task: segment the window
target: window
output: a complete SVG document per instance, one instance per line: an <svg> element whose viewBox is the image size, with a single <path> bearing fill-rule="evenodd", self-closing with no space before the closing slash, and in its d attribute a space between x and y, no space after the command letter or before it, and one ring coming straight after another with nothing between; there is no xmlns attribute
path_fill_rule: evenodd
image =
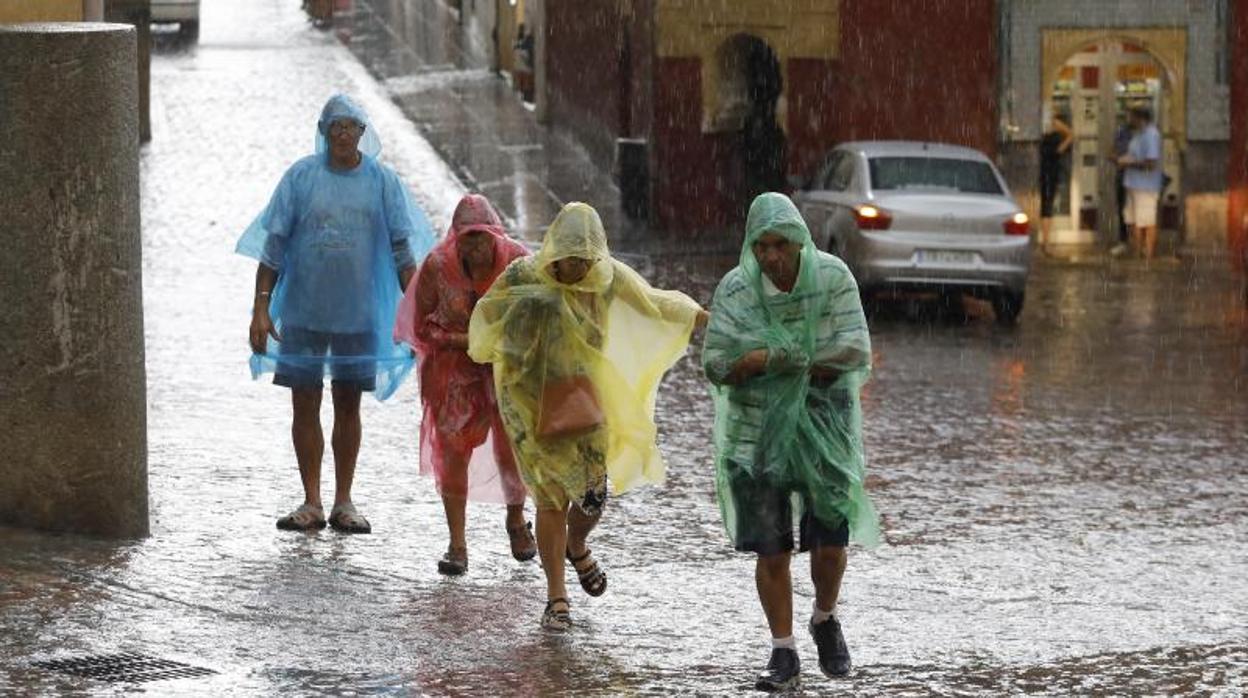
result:
<svg viewBox="0 0 1248 698"><path fill-rule="evenodd" d="M876 190L941 189L967 193L1002 194L1002 188L991 165L981 161L919 156L921 157L878 157L869 159L869 170L872 188Z"/></svg>
<svg viewBox="0 0 1248 698"><path fill-rule="evenodd" d="M844 159L844 153L840 152L834 152L828 159L825 164L820 170L818 175L814 181L814 188L820 190L827 190L831 188L831 181L838 165Z"/></svg>
<svg viewBox="0 0 1248 698"><path fill-rule="evenodd" d="M849 153L843 153L841 158L832 172L829 182L828 189L835 191L844 191L848 190L852 182L855 166L855 157Z"/></svg>

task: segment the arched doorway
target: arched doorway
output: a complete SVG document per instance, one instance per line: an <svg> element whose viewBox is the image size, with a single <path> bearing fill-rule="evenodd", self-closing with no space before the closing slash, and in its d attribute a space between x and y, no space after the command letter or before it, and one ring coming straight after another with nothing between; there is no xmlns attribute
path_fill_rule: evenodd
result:
<svg viewBox="0 0 1248 698"><path fill-rule="evenodd" d="M725 130L739 132L744 192L748 200L758 193L782 189L785 185L785 136L779 121L777 106L784 89L780 63L773 49L761 38L748 34L738 34L724 41L718 52L721 103L722 107L717 119Z"/></svg>
<svg viewBox="0 0 1248 698"><path fill-rule="evenodd" d="M1120 221L1117 170L1112 157L1120 128L1126 125L1128 111L1135 106L1148 107L1163 138L1163 169L1169 180L1160 202L1159 227L1177 233L1181 226L1180 135L1172 122L1172 79L1166 67L1145 48L1129 40L1107 37L1085 45L1065 61L1050 88L1043 118L1047 129L1049 111L1064 117L1075 133L1054 208L1054 241L1061 243L1110 242L1118 238Z"/></svg>

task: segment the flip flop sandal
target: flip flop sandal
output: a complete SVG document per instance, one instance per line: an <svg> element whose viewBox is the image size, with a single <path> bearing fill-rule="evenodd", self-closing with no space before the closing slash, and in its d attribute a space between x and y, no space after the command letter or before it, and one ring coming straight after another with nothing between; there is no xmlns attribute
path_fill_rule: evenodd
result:
<svg viewBox="0 0 1248 698"><path fill-rule="evenodd" d="M371 533L371 525L355 508L351 502L335 505L331 513L328 523L334 530L347 533L357 533L364 534Z"/></svg>
<svg viewBox="0 0 1248 698"><path fill-rule="evenodd" d="M570 602L565 598L561 597L547 601L541 621L541 626L544 630L561 633L570 630L572 623L570 613ZM553 606L562 602L564 609L556 610Z"/></svg>
<svg viewBox="0 0 1248 698"><path fill-rule="evenodd" d="M584 591L592 597L601 596L607 590L607 575L596 560L591 558L592 551L586 547L585 553L579 557L573 558L570 552L565 550L565 555L567 559L574 567L577 573L579 581ZM584 569L580 569L575 565L590 558L590 566Z"/></svg>
<svg viewBox="0 0 1248 698"><path fill-rule="evenodd" d="M468 566L467 547L459 548L451 546L444 555L442 559L438 561L438 571L444 575L453 576L463 575L467 570Z"/></svg>
<svg viewBox="0 0 1248 698"><path fill-rule="evenodd" d="M325 528L326 522L322 508L305 503L287 515L276 520L276 527L281 530L299 531L318 530Z"/></svg>
<svg viewBox="0 0 1248 698"><path fill-rule="evenodd" d="M510 526L506 527L510 542L511 553L514 559L522 562L532 560L537 554L537 548L535 539L532 533L532 522L527 522L521 526L514 527Z"/></svg>

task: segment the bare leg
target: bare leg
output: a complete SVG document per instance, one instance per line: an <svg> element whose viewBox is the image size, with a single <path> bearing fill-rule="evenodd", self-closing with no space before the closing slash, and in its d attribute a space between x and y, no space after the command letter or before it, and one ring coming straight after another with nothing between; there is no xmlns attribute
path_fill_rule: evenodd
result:
<svg viewBox="0 0 1248 698"><path fill-rule="evenodd" d="M335 416L333 429L332 444L335 461L335 478L336 482L335 505L350 502L354 473L362 436L360 413L361 389L354 387L334 385L332 389Z"/></svg>
<svg viewBox="0 0 1248 698"><path fill-rule="evenodd" d="M319 386L314 388L295 388L291 389L293 410L292 429L292 438L305 495L305 505L322 507L320 488L321 465L324 451L324 441L320 421L320 408L322 400L323 389Z"/></svg>
<svg viewBox="0 0 1248 698"><path fill-rule="evenodd" d="M540 557L547 580L547 599L568 598L564 577L565 573L564 556L567 544L567 504L562 508L556 509L538 508L536 516L536 535Z"/></svg>
<svg viewBox="0 0 1248 698"><path fill-rule="evenodd" d="M784 638L792 636L792 589L790 573L791 552L784 552L773 555L759 555L756 565L756 584L760 600L773 638Z"/></svg>
<svg viewBox="0 0 1248 698"><path fill-rule="evenodd" d="M1157 240L1157 230L1156 226L1149 226L1147 227L1142 227L1142 235L1144 243L1144 255L1146 260L1150 260L1154 257Z"/></svg>
<svg viewBox="0 0 1248 698"><path fill-rule="evenodd" d="M1128 228L1129 229L1130 243L1133 249L1137 251L1142 251L1142 243L1140 235L1141 229L1134 225L1129 225Z"/></svg>
<svg viewBox="0 0 1248 698"><path fill-rule="evenodd" d="M572 505L568 513L567 551L574 558L584 555L587 547L587 538L589 534L599 523L602 513L600 509L596 515L591 516L586 514L578 506Z"/></svg>
<svg viewBox="0 0 1248 698"><path fill-rule="evenodd" d="M822 611L834 611L838 600L840 587L847 563L847 556L845 547L837 547L827 546L814 548L811 552L811 577L816 589L816 605Z"/></svg>
<svg viewBox="0 0 1248 698"><path fill-rule="evenodd" d="M525 521L524 514L524 504L517 504L515 505L507 505L506 510L506 520L505 524L507 528L514 529L524 526Z"/></svg>
<svg viewBox="0 0 1248 698"><path fill-rule="evenodd" d="M443 495L442 499L449 532L451 548L466 549L466 537L465 533L466 521L466 499L458 497Z"/></svg>

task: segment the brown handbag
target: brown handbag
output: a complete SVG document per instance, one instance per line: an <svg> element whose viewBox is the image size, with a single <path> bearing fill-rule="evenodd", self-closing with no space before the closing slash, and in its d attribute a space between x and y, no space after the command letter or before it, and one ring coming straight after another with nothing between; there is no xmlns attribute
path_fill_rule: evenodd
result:
<svg viewBox="0 0 1248 698"><path fill-rule="evenodd" d="M590 432L604 424L605 417L592 382L588 376L580 375L548 381L542 391L537 428L537 437L545 439L570 437Z"/></svg>

